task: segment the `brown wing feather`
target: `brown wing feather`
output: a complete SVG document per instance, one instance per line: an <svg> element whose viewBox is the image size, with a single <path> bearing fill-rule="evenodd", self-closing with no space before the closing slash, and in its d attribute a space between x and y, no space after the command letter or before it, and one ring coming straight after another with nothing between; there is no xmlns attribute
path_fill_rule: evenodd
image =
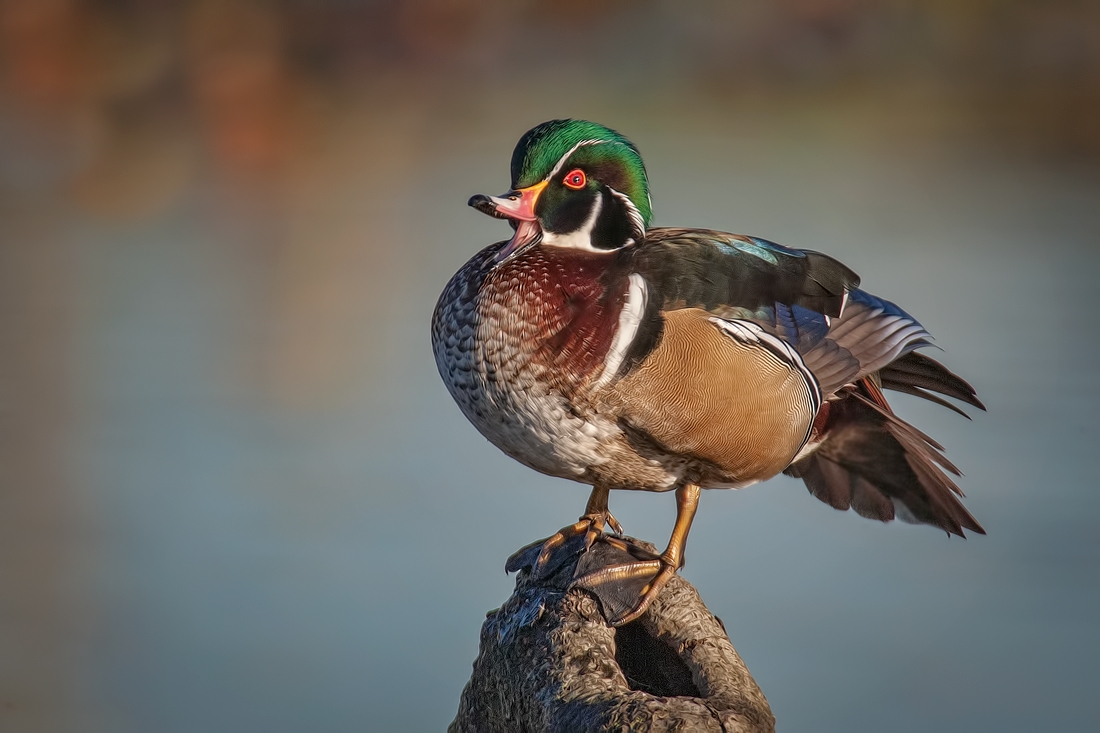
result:
<svg viewBox="0 0 1100 733"><path fill-rule="evenodd" d="M949 533L965 536L964 529L984 534L984 529L959 501L962 493L947 473L959 475L958 469L942 455L941 446L926 435L894 415L874 383L864 378L856 386L843 389L837 401L830 403L826 422L816 439L822 441L817 450L789 467L785 473L803 479L812 494L837 509L852 508L863 516L888 521L895 518L937 526Z"/></svg>
<svg viewBox="0 0 1100 733"><path fill-rule="evenodd" d="M833 321L825 337L804 354L804 361L818 379L823 393L829 395L858 379L877 372L921 345L926 345L929 335L921 325L894 305L856 290L840 318Z"/></svg>

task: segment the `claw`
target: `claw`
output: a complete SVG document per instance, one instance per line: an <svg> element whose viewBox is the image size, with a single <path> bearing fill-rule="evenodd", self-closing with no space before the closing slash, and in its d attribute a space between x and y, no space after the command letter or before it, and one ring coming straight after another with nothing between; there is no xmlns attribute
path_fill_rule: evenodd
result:
<svg viewBox="0 0 1100 733"><path fill-rule="evenodd" d="M570 539L584 533L586 534L585 545L586 550L590 547L593 540L589 538L595 525L595 519L583 517L577 523L563 528L543 542L540 553L531 570L532 576L537 579L543 577L543 572L547 568L553 553ZM602 531L602 522L596 532Z"/></svg>
<svg viewBox="0 0 1100 733"><path fill-rule="evenodd" d="M606 513L606 524L611 527L613 534L622 537L624 534L624 530L622 526L614 516L608 510Z"/></svg>
<svg viewBox="0 0 1100 733"><path fill-rule="evenodd" d="M561 547L574 538L584 535L584 551L587 552L598 539L602 537L605 525L610 525L614 531L621 534L622 528L618 521L611 515L607 505L609 490L601 487L593 487L584 514L572 525L563 528L543 542L537 558L531 567L532 576L537 580L550 574L553 556ZM508 568L516 564L510 560Z"/></svg>

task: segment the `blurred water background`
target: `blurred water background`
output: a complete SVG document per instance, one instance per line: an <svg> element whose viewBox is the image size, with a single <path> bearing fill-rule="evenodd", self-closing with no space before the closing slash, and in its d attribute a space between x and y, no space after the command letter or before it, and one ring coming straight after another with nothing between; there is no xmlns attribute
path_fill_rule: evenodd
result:
<svg viewBox="0 0 1100 733"><path fill-rule="evenodd" d="M703 497L684 572L720 617L774 707L782 731L1100 731L1100 492L1097 479L1100 341L1094 315L1100 259L1100 5L1092 2L859 0L707 2L378 0L343 1L6 0L0 4L0 730L140 732L439 730L453 717L485 613L508 597L507 554L571 521L583 509L587 488L536 475L497 452L464 421L437 377L429 345L428 318L445 280L480 247L509 235L507 227L464 206L471 193L505 191L511 147L526 128L558 116L593 118L627 133L647 157L658 224L715 227L833 253L861 273L867 289L900 302L937 336L947 364L972 380L991 410L972 421L902 397L898 409L947 446L973 511L990 535L962 541L926 527L883 525L826 507L790 479ZM675 513L670 495L612 496L612 507L631 533L663 544Z"/></svg>

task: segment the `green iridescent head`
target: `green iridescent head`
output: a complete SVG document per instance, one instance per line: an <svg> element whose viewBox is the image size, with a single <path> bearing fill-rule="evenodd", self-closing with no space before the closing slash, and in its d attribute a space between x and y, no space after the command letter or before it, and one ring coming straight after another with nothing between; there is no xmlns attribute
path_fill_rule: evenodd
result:
<svg viewBox="0 0 1100 733"><path fill-rule="evenodd" d="M512 189L517 190L527 188L547 179L553 174L564 174L576 168L585 170L587 178L625 195L640 215L645 227L651 223L652 214L647 175L638 149L623 135L602 125L584 120L565 119L545 122L526 132L518 142L511 159Z"/></svg>
<svg viewBox="0 0 1100 733"><path fill-rule="evenodd" d="M497 262L504 262L534 246L563 247L607 253L640 243L644 240L652 215L646 172L637 148L622 135L601 125L581 120L555 120L541 124L524 134L514 150L511 163L511 190L500 196L475 195L469 201L469 205L491 216L510 220L516 234L497 253Z"/></svg>

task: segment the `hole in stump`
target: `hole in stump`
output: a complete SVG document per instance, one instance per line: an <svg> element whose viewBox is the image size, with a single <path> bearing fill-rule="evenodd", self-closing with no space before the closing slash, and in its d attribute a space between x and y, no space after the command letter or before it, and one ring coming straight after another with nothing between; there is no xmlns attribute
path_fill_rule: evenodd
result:
<svg viewBox="0 0 1100 733"><path fill-rule="evenodd" d="M684 696L701 697L700 692L694 683L689 669L672 648L648 634L640 622L634 621L615 630L616 659L631 689L659 696Z"/></svg>

